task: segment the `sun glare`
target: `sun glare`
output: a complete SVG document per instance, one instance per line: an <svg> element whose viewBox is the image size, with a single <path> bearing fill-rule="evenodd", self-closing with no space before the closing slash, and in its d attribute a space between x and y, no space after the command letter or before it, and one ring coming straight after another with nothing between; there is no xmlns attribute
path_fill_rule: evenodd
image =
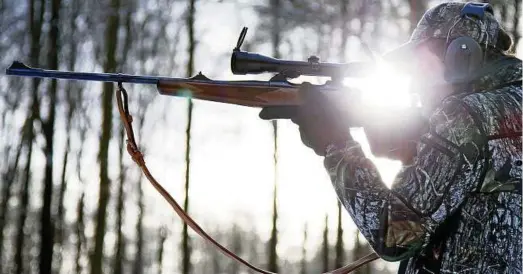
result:
<svg viewBox="0 0 523 274"><path fill-rule="evenodd" d="M354 87L362 92L362 99L364 104L370 107L390 107L394 108L403 107L408 107L412 106L412 98L410 92L409 93L411 78L407 75L403 74L397 69L385 63L381 62L377 67L375 72L367 77L359 79L352 79L350 85Z"/></svg>

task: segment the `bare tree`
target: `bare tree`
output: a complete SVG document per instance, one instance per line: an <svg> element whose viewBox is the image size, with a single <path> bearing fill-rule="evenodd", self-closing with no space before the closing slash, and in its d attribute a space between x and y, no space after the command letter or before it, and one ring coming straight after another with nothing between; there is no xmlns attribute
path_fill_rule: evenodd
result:
<svg viewBox="0 0 523 274"><path fill-rule="evenodd" d="M344 253L343 234L342 213L343 208L340 202L338 201L337 205L338 213L337 219L338 223L337 228L337 233L335 249L336 253L335 258L335 268L338 268L343 266L344 258Z"/></svg>
<svg viewBox="0 0 523 274"><path fill-rule="evenodd" d="M222 273L222 267L223 257L221 253L216 250L212 250L209 254L209 255L211 259L211 263L212 267L211 266L212 273ZM213 233L213 235L216 235L215 238L218 242L221 242L221 238L223 238L221 233ZM232 262L230 263L234 263L236 262Z"/></svg>
<svg viewBox="0 0 523 274"><path fill-rule="evenodd" d="M95 245L91 255L91 274L102 273L103 253L104 239L106 228L107 205L110 197L110 179L108 176L108 157L109 143L111 138L113 95L114 95L112 83L104 83L102 97L102 131L100 139L98 159L100 166L100 179L98 205L95 234ZM110 12L107 19L107 26L105 32L105 50L106 54L103 67L104 71L113 72L117 68L116 53L118 37L120 0L111 0L109 8Z"/></svg>
<svg viewBox="0 0 523 274"><path fill-rule="evenodd" d="M16 265L15 273L21 273L23 270L23 251L25 234L24 233L25 224L28 212L29 191L30 177L31 171L30 171L33 148L34 134L33 125L39 114L38 88L40 81L34 78L31 82L31 101L27 118L21 130L21 134L22 138L17 146L14 161L7 168L6 172L2 177L4 183L2 188L2 200L0 206L0 265L3 261L4 229L7 223L8 207L12 192L12 187L17 177L18 167L24 147L27 154L26 155L26 161L23 180L20 190L21 196L20 209L20 213L17 224L16 248L14 261ZM40 54L40 41L45 4L43 0L41 1L31 0L28 4L28 21L29 31L30 53L29 61L33 65L38 65ZM3 2L1 7L4 8Z"/></svg>
<svg viewBox="0 0 523 274"><path fill-rule="evenodd" d="M70 153L71 133L73 118L81 99L81 88L71 82L68 82L64 92L66 100L65 103L67 108L66 115L66 123L65 130L67 134L65 148L62 165L60 180L59 192L57 208L56 233L56 237L55 246L64 249L64 244L65 222L64 218L65 212L65 203L64 205L66 186L67 188L67 178L66 178L70 157ZM74 71L77 57L77 43L75 38L76 28L75 20L77 20L80 10L78 1L70 1L70 13L68 17L69 49L69 55L67 65L68 70ZM55 272L60 273L61 271L63 257L62 252L57 252L56 255Z"/></svg>
<svg viewBox="0 0 523 274"><path fill-rule="evenodd" d="M3 230L5 225L8 203L10 196L11 187L15 179L18 165L22 150L25 146L26 156L26 161L22 179L23 177L22 185L19 192L21 197L15 243L16 250L14 255L15 269L15 273L22 273L24 270L24 261L23 257L25 237L25 226L28 213L29 193L31 178L31 167L33 151L33 144L35 136L34 127L33 127L35 120L39 119L39 107L38 88L41 81L33 79L31 89L31 102L27 117L22 129L22 137L17 152L13 166L9 169L5 177L7 186L4 192L2 207L2 215L0 219L0 264L2 260ZM30 33L30 41L31 45L30 56L30 62L34 65L39 65L39 60L40 52L38 47L40 43L45 5L44 1L36 2L36 0L31 0L28 6Z"/></svg>
<svg viewBox="0 0 523 274"><path fill-rule="evenodd" d="M358 259L366 255L366 252L370 250L367 243L365 246L360 243L360 232L356 229L355 236L355 243L353 251L353 258ZM372 263L366 265L359 268L354 272L357 274L368 274L372 273L371 271L371 267Z"/></svg>
<svg viewBox="0 0 523 274"><path fill-rule="evenodd" d="M349 16L348 1L343 0L341 1L340 2L340 17L341 39L341 43L338 56L340 62L344 62L346 58L346 54L345 53L347 45L347 41L349 34L349 29L347 26L349 20Z"/></svg>
<svg viewBox="0 0 523 274"><path fill-rule="evenodd" d="M307 272L307 249L306 247L308 235L307 234L307 224L304 225L303 236L302 253L301 264L300 273L302 274L306 274Z"/></svg>
<svg viewBox="0 0 523 274"><path fill-rule="evenodd" d="M518 48L519 42L521 38L520 26L521 14L521 0L513 0L514 4L513 3L514 9L514 13L512 21L513 21L512 32L512 36L514 40L514 48Z"/></svg>
<svg viewBox="0 0 523 274"><path fill-rule="evenodd" d="M77 217L75 225L76 244L75 265L75 270L76 274L82 274L82 267L81 263L82 251L85 241L86 243L84 232L85 226L84 221L85 223L84 216L84 193L82 193L77 205L76 212Z"/></svg>
<svg viewBox="0 0 523 274"><path fill-rule="evenodd" d="M24 133L22 142L26 143L27 156L23 177L23 184L21 190L21 198L18 223L17 228L15 262L15 273L19 274L23 273L23 267L24 263L23 257L25 234L25 224L28 212L29 192L31 177L31 168L33 148L34 131L33 127L33 123L38 110L38 101L33 102L33 109L29 112L24 129Z"/></svg>
<svg viewBox="0 0 523 274"><path fill-rule="evenodd" d="M126 150L124 128L120 126L119 135L119 145L120 143L119 152L119 179L116 210L117 220L116 228L117 236L115 255L113 259L113 274L123 274L123 266L125 259L126 242L122 231L123 227L124 203L125 200L124 185L126 178L125 173L127 172L123 162L124 156L124 151ZM124 21L125 31L125 41L122 52L121 60L126 60L130 49L132 38L131 24L132 8L128 5Z"/></svg>
<svg viewBox="0 0 523 274"><path fill-rule="evenodd" d="M41 215L40 273L51 273L52 271L54 236L54 224L52 218L53 175L54 165L53 157L54 153L54 136L58 87L57 82L54 78L50 83L48 90L48 97L49 102L46 121L42 121L42 129L45 139L45 144L44 152L46 159L44 182L44 188L42 196L43 203ZM48 57L49 57L48 65L50 69L58 70L58 51L60 47L59 38L59 18L61 6L61 0L51 0L51 11L49 41L50 48Z"/></svg>
<svg viewBox="0 0 523 274"><path fill-rule="evenodd" d="M186 76L189 77L194 73L194 56L196 47L196 43L194 30L194 26L196 10L196 0L189 0L189 3L186 20L187 33L189 38L187 51L188 57ZM186 167L185 172L185 190L184 209L187 213L189 210L189 196L190 174L191 138L193 107L193 102L190 97L188 100L186 134L186 140L185 163ZM184 222L182 232L182 242L181 246L182 252L182 273L187 274L191 273L191 245L188 233L188 226Z"/></svg>
<svg viewBox="0 0 523 274"><path fill-rule="evenodd" d="M278 197L277 193L278 186L278 124L276 120L271 121L273 131L274 153L273 151L274 171L273 203L272 224L271 235L269 241L268 252L269 250L268 266L268 270L274 272L278 272L279 267L278 264L278 256L277 252L278 238L277 219L278 221L277 201ZM281 29L280 25L281 17L280 13L281 11L281 4L280 0L270 0L269 4L270 8L272 21L271 34L271 39L272 53L275 58L280 58L280 52L279 48L281 41Z"/></svg>
<svg viewBox="0 0 523 274"><path fill-rule="evenodd" d="M142 186L143 173L140 173L136 182L138 194L138 219L136 225L136 250L133 263L133 274L139 274L143 273L144 265L144 255L145 233L143 223L145 212L144 195L143 191ZM137 115L139 118L137 122L138 124L138 130L137 139L140 140L143 134L145 115L145 113L149 105L148 101L142 99L138 102L141 107Z"/></svg>
<svg viewBox="0 0 523 274"><path fill-rule="evenodd" d="M143 273L143 246L144 242L143 223L144 212L145 210L142 183L143 176L141 172L137 181L138 201L137 200L138 206L138 219L136 225L136 250L133 262L133 274L139 274Z"/></svg>
<svg viewBox="0 0 523 274"><path fill-rule="evenodd" d="M124 129L121 127L119 131L119 142L120 146L119 153L119 172L120 170L118 181L119 179L118 189L116 211L117 220L116 229L117 238L116 243L116 249L115 254L113 258L113 274L119 274L123 273L123 265L125 250L125 241L122 230L123 224L123 212L125 195L124 190L124 183L126 178L125 173L126 172L125 167L123 163L124 152L125 148Z"/></svg>
<svg viewBox="0 0 523 274"><path fill-rule="evenodd" d="M8 212L8 204L11 197L12 187L15 180L16 170L18 169L18 165L24 142L20 141L16 149L15 159L12 164L8 166L6 171L1 178L4 179L2 194L2 199L0 205L1 212L0 213L0 263L4 262L3 261L4 231L6 224ZM0 271L2 271L2 265L0 265ZM22 133L24 130L22 128Z"/></svg>
<svg viewBox="0 0 523 274"><path fill-rule="evenodd" d="M277 252L278 236L277 221L278 217L277 204L277 180L275 180L273 191L273 205L272 224L271 235L269 241L268 249L269 253L268 264L268 271L274 272L278 272L278 256ZM277 164L277 160L275 160L275 167ZM273 127L276 129L278 127ZM274 135L277 136L277 134ZM276 148L275 149L277 152Z"/></svg>
<svg viewBox="0 0 523 274"><path fill-rule="evenodd" d="M167 237L167 229L163 226L158 229L159 242L158 245L158 253L157 258L158 274L162 274L163 255L164 249L164 244Z"/></svg>
<svg viewBox="0 0 523 274"><path fill-rule="evenodd" d="M241 254L243 250L242 249L242 241L244 240L242 236L243 236L237 224L234 224L233 227L230 237L232 238L232 247L231 251L235 253L236 254ZM236 274L242 273L240 271L240 264L234 261L231 261L231 268L229 272L227 273Z"/></svg>
<svg viewBox="0 0 523 274"><path fill-rule="evenodd" d="M327 272L329 269L329 250L330 248L328 236L329 231L328 224L328 215L326 215L325 218L325 225L323 233L322 252L322 259L323 267L322 265L323 272Z"/></svg>

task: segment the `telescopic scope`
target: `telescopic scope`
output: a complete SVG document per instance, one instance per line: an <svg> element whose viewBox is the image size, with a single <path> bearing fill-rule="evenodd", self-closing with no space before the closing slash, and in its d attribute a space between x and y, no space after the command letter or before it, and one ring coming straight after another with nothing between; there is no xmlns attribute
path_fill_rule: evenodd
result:
<svg viewBox="0 0 523 274"><path fill-rule="evenodd" d="M361 62L359 63L320 63L318 57L314 56L309 57L307 61L301 61L283 60L270 57L255 53L241 51L240 47L243 43L247 30L245 26L239 37L236 48L233 51L231 58L231 71L235 74L239 75L267 73L277 73L289 78L295 78L301 76L319 76L330 77L338 79L346 77L355 77L365 75L369 69L369 64Z"/></svg>

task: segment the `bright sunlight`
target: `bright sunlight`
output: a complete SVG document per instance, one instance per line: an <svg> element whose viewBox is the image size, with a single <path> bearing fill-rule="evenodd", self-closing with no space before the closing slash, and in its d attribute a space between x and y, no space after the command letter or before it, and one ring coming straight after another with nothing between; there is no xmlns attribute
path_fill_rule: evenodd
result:
<svg viewBox="0 0 523 274"><path fill-rule="evenodd" d="M399 70L384 62L379 62L376 69L375 73L365 78L351 80L353 86L362 92L362 99L364 104L372 107L389 108L408 107L412 106L412 97L410 91L410 83L411 79L407 74L402 74Z"/></svg>

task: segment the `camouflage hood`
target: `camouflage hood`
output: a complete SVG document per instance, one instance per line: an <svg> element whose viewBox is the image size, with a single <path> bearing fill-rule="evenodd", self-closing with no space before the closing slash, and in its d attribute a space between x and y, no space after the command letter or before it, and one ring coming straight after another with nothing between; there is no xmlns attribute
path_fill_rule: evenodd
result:
<svg viewBox="0 0 523 274"><path fill-rule="evenodd" d="M429 40L444 40L449 42L459 37L467 36L472 38L490 53L497 52L501 52L507 49L496 49L498 39L501 35L506 34L494 16L493 11L491 6L486 6L486 10L482 19L467 15L463 17L462 12L466 5L465 3L450 2L438 5L428 10L419 21L408 42L383 55L384 59L392 63L403 66L409 73L419 71L415 66L411 66L413 59L420 58L415 51L420 47L426 45ZM443 55L444 48L441 53ZM479 5L483 3L476 3Z"/></svg>
<svg viewBox="0 0 523 274"><path fill-rule="evenodd" d="M409 42L415 44L431 38L452 40L462 36L468 36L474 39L480 44L495 47L501 27L495 18L491 7L488 7L483 19L479 20L472 18L462 17L461 12L465 6L465 3L459 3L452 2L439 5L427 11L419 22L412 35Z"/></svg>
<svg viewBox="0 0 523 274"><path fill-rule="evenodd" d="M428 10L419 21L408 42L385 54L385 58L394 60L407 59L412 56L415 49L431 39L442 39L450 41L461 36L468 36L474 39L481 45L488 46L485 48L495 48L496 43L502 29L499 23L495 18L491 7L489 5L482 21L469 17L462 17L461 12L465 6L465 3L450 2L441 4Z"/></svg>

